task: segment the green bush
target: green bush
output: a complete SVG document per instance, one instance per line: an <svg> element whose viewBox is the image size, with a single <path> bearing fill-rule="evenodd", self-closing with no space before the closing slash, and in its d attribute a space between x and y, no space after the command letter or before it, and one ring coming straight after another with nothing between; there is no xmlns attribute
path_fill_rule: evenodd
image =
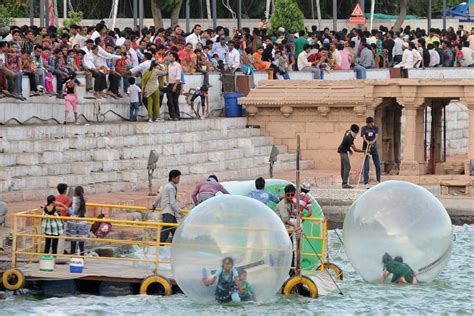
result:
<svg viewBox="0 0 474 316"><path fill-rule="evenodd" d="M0 5L0 27L10 26L13 23L13 19L6 5Z"/></svg>
<svg viewBox="0 0 474 316"><path fill-rule="evenodd" d="M270 32L274 32L276 30L280 27L284 27L286 31L297 32L305 29L304 24L304 17L303 13L299 7L295 0L276 0L275 8L270 20Z"/></svg>
<svg viewBox="0 0 474 316"><path fill-rule="evenodd" d="M63 21L63 27L69 27L74 24L78 24L82 21L83 17L83 12L81 11L69 11L68 14L68 18Z"/></svg>

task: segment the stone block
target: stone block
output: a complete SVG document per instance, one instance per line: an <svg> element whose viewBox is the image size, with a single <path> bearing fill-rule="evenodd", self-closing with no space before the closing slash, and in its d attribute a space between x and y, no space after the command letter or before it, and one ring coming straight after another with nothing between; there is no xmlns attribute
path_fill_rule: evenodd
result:
<svg viewBox="0 0 474 316"><path fill-rule="evenodd" d="M40 158L39 154L35 153L22 153L16 155L16 164L19 165L36 165L40 163Z"/></svg>
<svg viewBox="0 0 474 316"><path fill-rule="evenodd" d="M101 149L99 150L95 150L93 154L94 160L99 161L111 161L120 159L120 156L118 151L116 150L109 150Z"/></svg>
<svg viewBox="0 0 474 316"><path fill-rule="evenodd" d="M63 153L61 152L43 152L41 156L41 163L46 164L55 164L62 163L63 161Z"/></svg>

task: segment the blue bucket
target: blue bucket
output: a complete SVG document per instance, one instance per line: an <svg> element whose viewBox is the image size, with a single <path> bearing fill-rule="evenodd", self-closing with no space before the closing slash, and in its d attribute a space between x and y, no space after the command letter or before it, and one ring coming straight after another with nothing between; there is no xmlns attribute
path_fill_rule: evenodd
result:
<svg viewBox="0 0 474 316"><path fill-rule="evenodd" d="M242 106L238 104L237 100L239 99L237 98L244 96L244 94L240 92L232 92L230 93L224 93L225 107L225 116L228 117L241 117L242 115Z"/></svg>

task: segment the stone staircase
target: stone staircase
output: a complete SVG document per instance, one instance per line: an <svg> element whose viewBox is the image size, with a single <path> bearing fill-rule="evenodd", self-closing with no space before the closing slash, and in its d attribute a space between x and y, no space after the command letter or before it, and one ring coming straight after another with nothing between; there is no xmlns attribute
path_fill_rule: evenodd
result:
<svg viewBox="0 0 474 316"><path fill-rule="evenodd" d="M146 167L150 150L155 150L159 155L158 167L154 174L154 189L166 182L169 170L177 168L183 173L182 183L191 183L204 179L210 174L216 174L221 180L242 179L253 179L259 176L269 177L268 159L273 141L272 137L262 136L259 129L246 128L246 118L221 118L202 120L183 120L178 122L140 123L123 122L92 125L71 126L55 125L0 127L0 199L6 202L39 199L43 199L49 194L56 194L55 186L62 181L72 186L83 185L89 194L132 191L146 188L148 184ZM274 167L275 171L291 170L295 168L296 155L288 152L286 146L278 146L280 154ZM313 161L301 161L302 168L313 168Z"/></svg>

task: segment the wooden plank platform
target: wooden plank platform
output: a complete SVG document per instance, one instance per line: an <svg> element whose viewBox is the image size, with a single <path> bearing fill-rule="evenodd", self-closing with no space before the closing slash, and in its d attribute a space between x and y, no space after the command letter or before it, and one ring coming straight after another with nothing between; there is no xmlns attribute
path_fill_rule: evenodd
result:
<svg viewBox="0 0 474 316"><path fill-rule="evenodd" d="M152 265L125 263L118 264L116 261L98 260L86 260L84 267L83 273L69 273L69 264L56 264L54 272L48 272L40 271L39 267L39 263L34 263L24 265L18 268L25 276L27 280L71 280L73 279L118 282L140 283L147 277L154 274ZM169 279L174 283L172 272L169 264L161 264L158 273L159 274Z"/></svg>

